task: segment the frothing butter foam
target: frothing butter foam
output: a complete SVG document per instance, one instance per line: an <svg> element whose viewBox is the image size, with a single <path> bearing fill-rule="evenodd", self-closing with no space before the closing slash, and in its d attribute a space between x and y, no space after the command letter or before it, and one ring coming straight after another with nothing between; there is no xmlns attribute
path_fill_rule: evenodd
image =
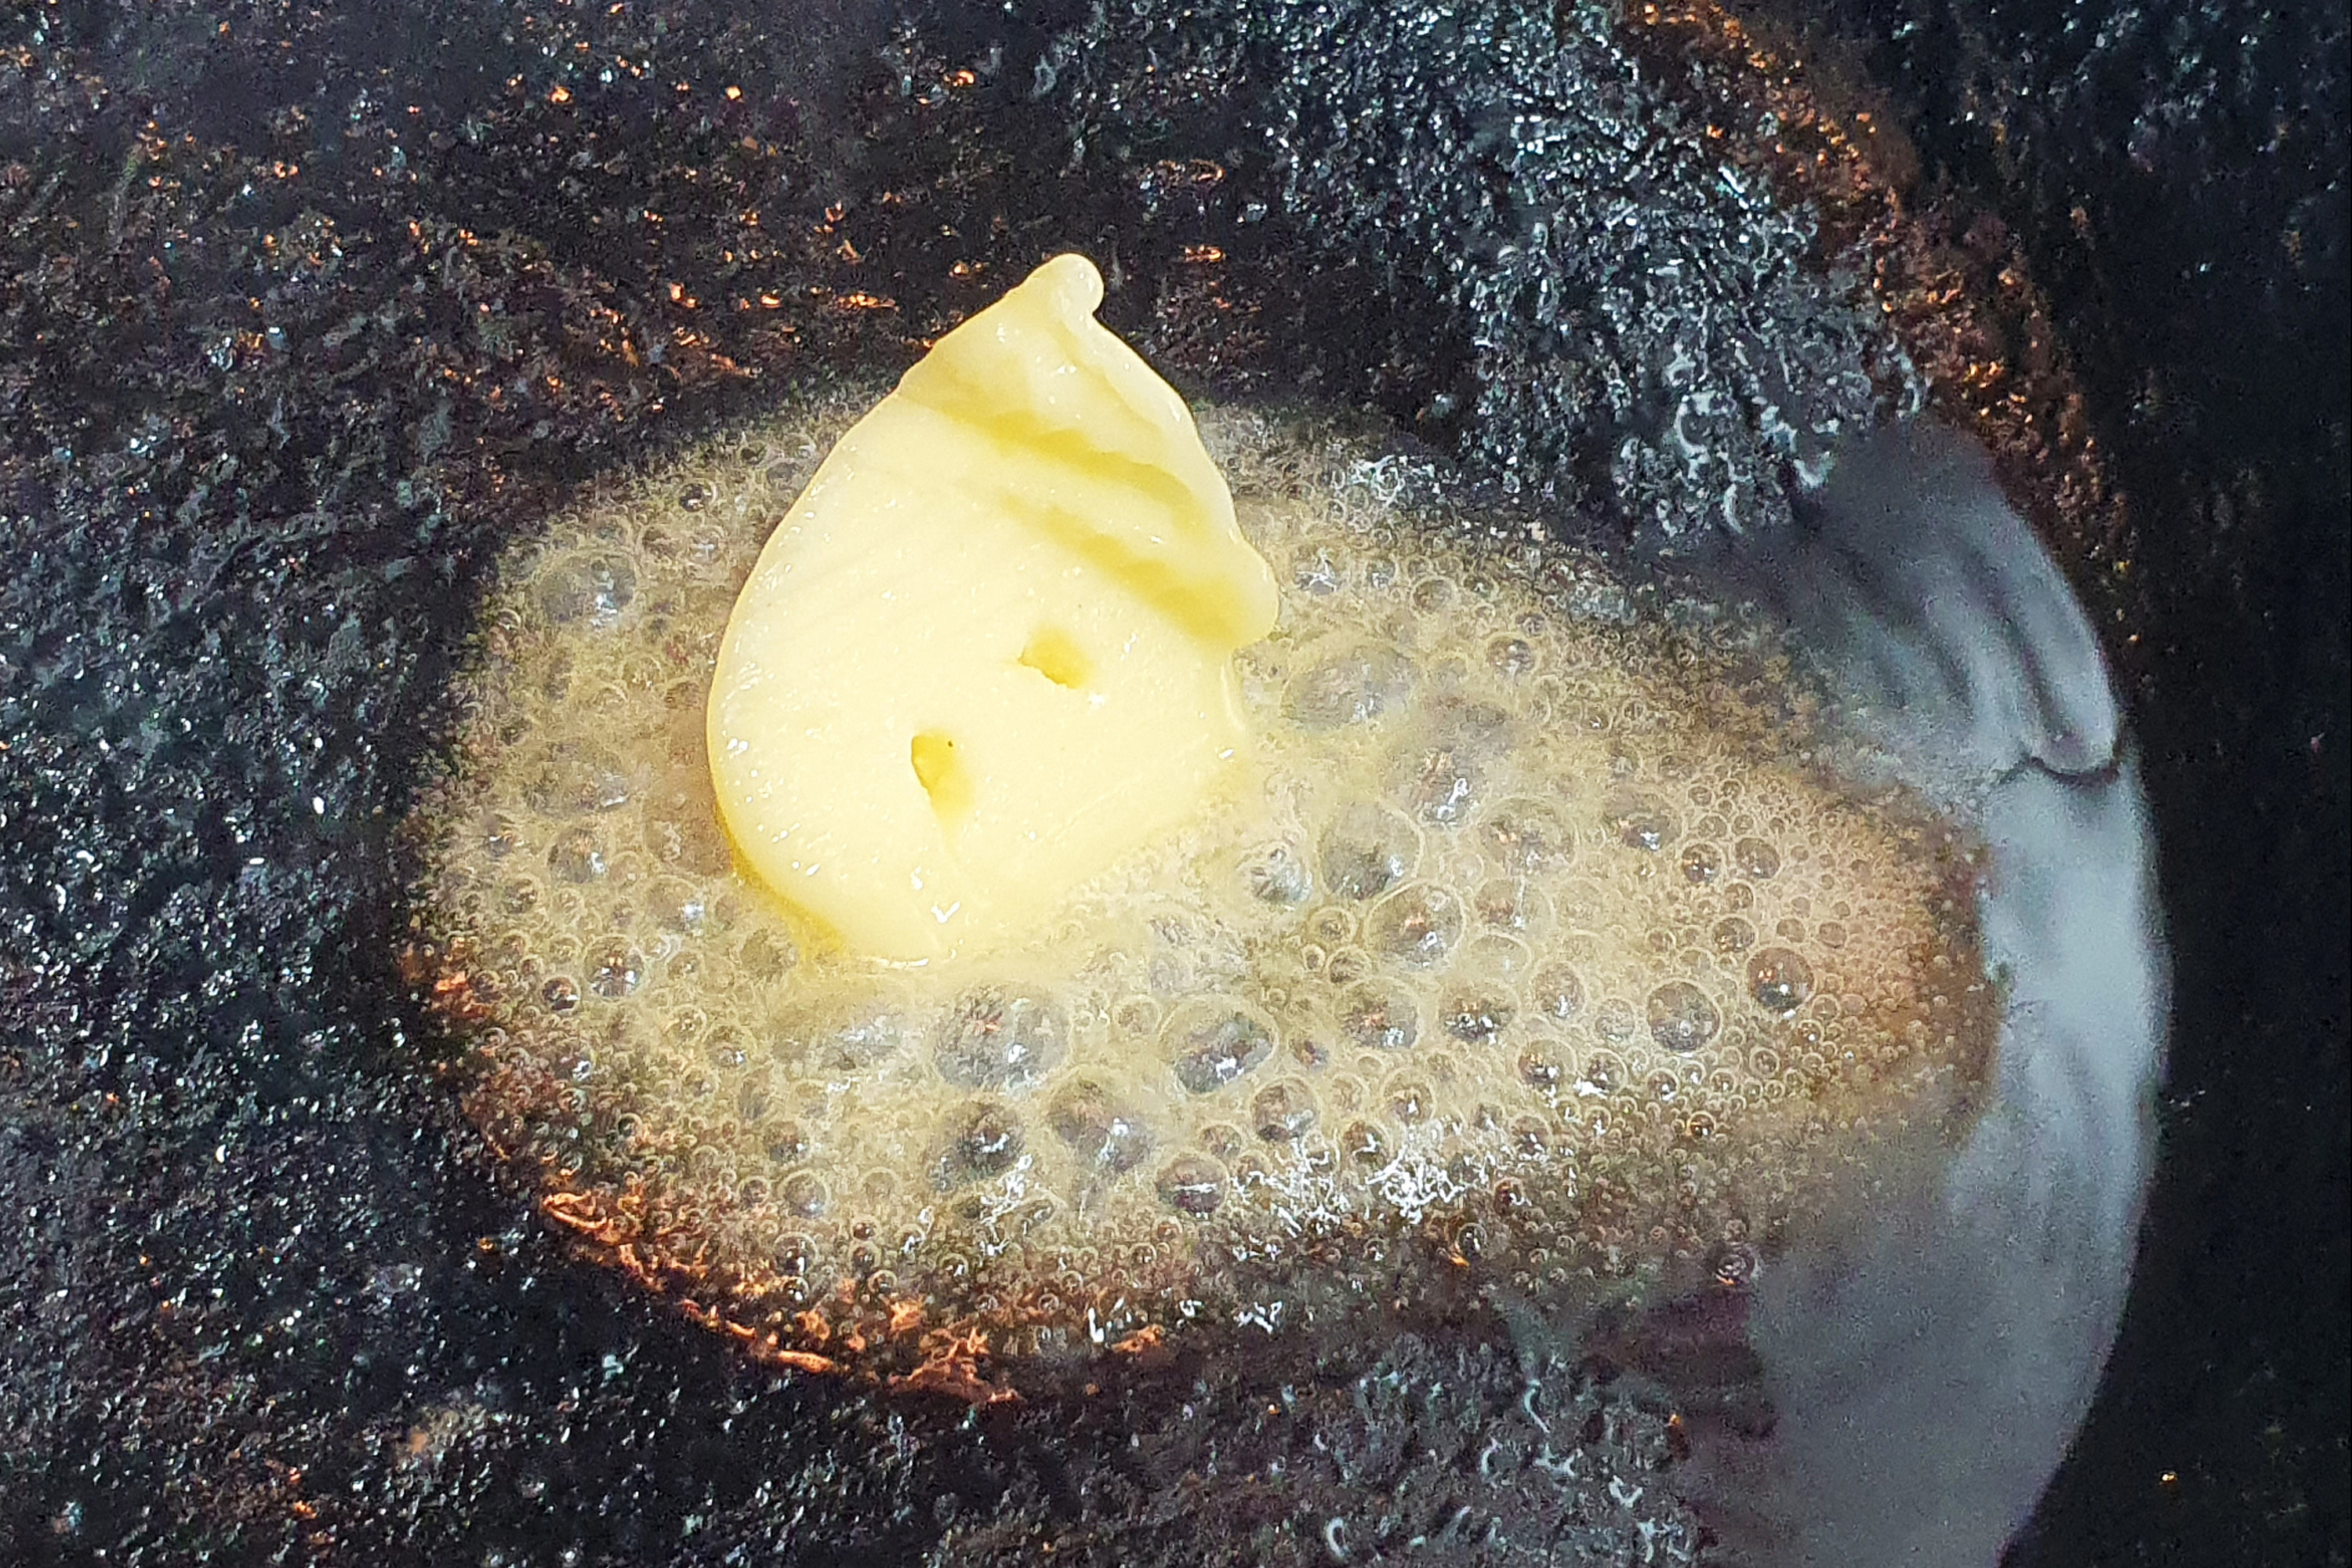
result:
<svg viewBox="0 0 2352 1568"><path fill-rule="evenodd" d="M1189 795L969 952L863 944L747 852L713 784L712 688L731 610L857 407L803 406L585 501L508 563L489 620L455 775L435 803L423 919L444 1005L475 1041L469 1106L494 1142L533 1172L551 1215L761 1350L804 1363L901 1371L951 1352L1023 1374L1184 1331L1360 1332L1363 1314L1435 1310L1468 1291L1543 1305L1680 1288L1756 1255L1885 1136L1965 1137L1988 1079L1998 1005L1979 955L1969 847L1899 789L1860 795L1812 766L1807 697L1784 667L1696 621L1632 615L1630 591L1598 562L1472 505L1331 420L1205 406L1198 437L1230 487L1236 540L1268 566L1279 600L1264 637L1203 655L1231 689L1230 756L1190 776ZM1006 599L1007 626L971 623L1017 658L1035 643L1035 605ZM812 646L763 679L819 679L833 650Z"/></svg>

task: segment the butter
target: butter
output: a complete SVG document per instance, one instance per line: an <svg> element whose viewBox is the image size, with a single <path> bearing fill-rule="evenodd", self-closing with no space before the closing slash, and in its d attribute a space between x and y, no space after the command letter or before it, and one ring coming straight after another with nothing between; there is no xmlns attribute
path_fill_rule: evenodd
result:
<svg viewBox="0 0 2352 1568"><path fill-rule="evenodd" d="M1071 888L1195 811L1244 735L1232 653L1271 629L1277 603L1271 570L1236 527L1231 496L1180 396L1093 316L1103 285L1091 263L1073 254L1050 260L999 301L949 333L837 444L765 547L725 630L708 708L708 750L720 815L743 864L758 880L859 952L908 962L971 953L1017 934Z"/></svg>

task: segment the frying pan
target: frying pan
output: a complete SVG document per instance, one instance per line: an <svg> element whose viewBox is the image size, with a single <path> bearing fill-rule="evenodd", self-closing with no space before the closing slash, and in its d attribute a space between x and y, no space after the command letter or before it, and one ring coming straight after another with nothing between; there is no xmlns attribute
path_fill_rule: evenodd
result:
<svg viewBox="0 0 2352 1568"><path fill-rule="evenodd" d="M1475 1461L1523 1382L1492 1347L1415 1340L1297 1416L1242 1427L1155 1387L1058 1413L888 1405L753 1367L550 1236L454 1113L439 1041L404 982L401 819L447 739L449 686L495 557L598 472L655 459L812 378L888 372L1038 256L1087 248L1115 283L1105 314L1191 390L1354 403L1596 539L1672 552L1712 525L1637 459L1661 435L1611 380L1657 373L1685 306L1766 297L1779 332L1709 369L1780 388L1804 432L1858 412L1821 364L1855 351L1834 268L1870 257L1929 397L1981 435L2097 619L2141 737L2177 965L2173 1060L2139 1283L2100 1405L2012 1562L2341 1562L2345 1550L2345 87L2340 16L2218 5L2076 24L2062 12L1891 4L1755 14L1303 7L729 8L31 6L12 14L0 158L7 238L0 648L0 1160L15 1264L0 1286L0 1557L9 1561L916 1562L939 1550L1030 1561L1046 1541L1108 1561L1373 1559L1366 1537L1307 1529L1385 1494L1412 1501L1383 1551L1492 1562L1642 1549L1603 1518L1565 1528L1533 1499L1412 1487ZM1590 257L1608 196L1656 248L1721 270L1624 303ZM1738 195L1677 209L1672 172L1629 153L1715 132ZM1769 510L1799 458L1727 427L1714 477ZM1594 1442L1657 1414L1585 1373ZM1535 242L1527 190L1596 226ZM1320 1442L1336 1459L1279 1495L1265 1479Z"/></svg>

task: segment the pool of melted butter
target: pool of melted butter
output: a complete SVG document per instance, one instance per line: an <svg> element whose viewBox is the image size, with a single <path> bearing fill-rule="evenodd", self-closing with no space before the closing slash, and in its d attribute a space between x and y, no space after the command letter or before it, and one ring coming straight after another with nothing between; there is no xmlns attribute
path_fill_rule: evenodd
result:
<svg viewBox="0 0 2352 1568"><path fill-rule="evenodd" d="M859 405L804 407L593 495L512 557L489 607L453 774L419 815L431 846L418 915L443 1005L468 1041L470 1112L586 1244L765 1351L889 1370L955 1343L1042 1366L1194 1324L1245 1332L1449 1310L1465 1292L1546 1307L1677 1288L1767 1248L1833 1173L1888 1133L1960 1137L1987 1078L1998 1003L1977 951L1969 848L1906 796L1859 795L1811 764L1805 699L1781 662L1704 616L1671 628L1600 561L1450 500L1366 438L1319 418L1208 406L1198 422L1283 593L1276 632L1238 657L1255 740L1199 818L1078 888L1025 944L940 966L886 965L840 950L737 869L715 811L704 752L704 702L728 611L768 535Z"/></svg>

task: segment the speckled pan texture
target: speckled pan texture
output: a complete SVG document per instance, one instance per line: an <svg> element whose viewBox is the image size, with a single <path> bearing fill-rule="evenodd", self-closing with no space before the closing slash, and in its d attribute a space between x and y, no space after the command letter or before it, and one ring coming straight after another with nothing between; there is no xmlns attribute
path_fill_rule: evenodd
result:
<svg viewBox="0 0 2352 1568"><path fill-rule="evenodd" d="M1111 281L1103 314L1190 395L1355 407L1502 507L1603 556L1692 548L1732 517L1769 521L1844 430L1916 404L1978 431L2095 613L2137 724L2164 859L2179 1008L2149 1240L2107 1391L2017 1563L2343 1562L2345 1267L2345 43L2340 13L2211 4L2114 12L1887 3L1742 17L1708 8L1023 6L900 16L883 7L490 6L23 5L0 26L0 1558L13 1562L974 1563L1644 1562L1698 1539L1670 1488L1685 1437L1643 1372L1726 1342L1702 1311L1547 1360L1497 1308L1342 1346L1299 1367L1171 1349L1089 1398L975 1405L955 1392L885 1396L758 1363L542 1217L465 1114L429 968L415 968L407 814L452 758L499 563L594 496L810 396L871 386L1048 253L1085 249Z"/></svg>

